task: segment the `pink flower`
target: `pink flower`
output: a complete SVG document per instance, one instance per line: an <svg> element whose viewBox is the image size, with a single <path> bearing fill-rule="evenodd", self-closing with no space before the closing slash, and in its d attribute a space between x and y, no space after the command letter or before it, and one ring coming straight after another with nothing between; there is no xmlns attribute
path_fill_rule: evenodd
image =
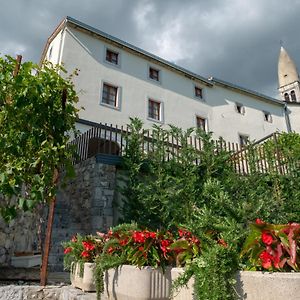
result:
<svg viewBox="0 0 300 300"><path fill-rule="evenodd" d="M76 235L74 235L71 240L71 242L76 243L77 242L77 238Z"/></svg>

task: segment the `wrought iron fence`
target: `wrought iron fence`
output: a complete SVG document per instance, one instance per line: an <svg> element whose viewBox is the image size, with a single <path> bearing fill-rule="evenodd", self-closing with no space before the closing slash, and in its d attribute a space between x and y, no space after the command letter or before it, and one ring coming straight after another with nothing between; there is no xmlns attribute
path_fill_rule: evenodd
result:
<svg viewBox="0 0 300 300"><path fill-rule="evenodd" d="M225 151L229 154L229 161L237 173L245 175L253 172L287 174L299 168L299 162L283 154L277 142L280 135L277 133L273 133L260 140L245 146L235 143L227 142L223 140L210 141L213 143L213 155L221 151ZM131 133L128 126L116 126L100 123L79 136L70 143L76 150L76 156L73 163L77 163L95 155L100 153L105 154L121 156L125 155L127 144L126 139ZM163 137L165 155L164 159L168 161L175 158L180 158L180 152L182 147L181 142L175 135L167 135ZM144 152L149 154L154 151L157 139L152 130L145 130L141 133L142 139L142 148ZM195 161L196 164L200 164L204 148L204 141L197 136L190 135L185 142L191 147L197 150L199 154ZM266 147L267 144L272 144L272 147Z"/></svg>

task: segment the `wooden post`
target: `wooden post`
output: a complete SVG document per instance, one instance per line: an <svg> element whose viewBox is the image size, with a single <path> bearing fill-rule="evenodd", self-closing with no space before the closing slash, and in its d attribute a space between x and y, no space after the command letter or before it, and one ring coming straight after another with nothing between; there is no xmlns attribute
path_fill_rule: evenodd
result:
<svg viewBox="0 0 300 300"><path fill-rule="evenodd" d="M47 275L48 261L51 243L52 230L53 226L54 214L56 200L56 196L54 196L51 200L49 206L49 210L48 217L46 234L44 248L40 278L40 285L44 287L47 283ZM65 88L62 93L62 98L61 103L64 111L65 107L67 99L67 92ZM53 178L53 182L56 186L57 185L59 177L59 172L57 168L54 169Z"/></svg>
<svg viewBox="0 0 300 300"><path fill-rule="evenodd" d="M17 55L16 60L16 64L15 68L13 72L13 77L16 77L20 69L22 58L22 56L21 55Z"/></svg>

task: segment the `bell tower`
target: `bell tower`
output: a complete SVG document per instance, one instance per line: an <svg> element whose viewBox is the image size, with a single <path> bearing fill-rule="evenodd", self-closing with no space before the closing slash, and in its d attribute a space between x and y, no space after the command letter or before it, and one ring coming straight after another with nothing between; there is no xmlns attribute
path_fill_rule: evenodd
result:
<svg viewBox="0 0 300 300"><path fill-rule="evenodd" d="M278 81L279 85L278 89L281 97L283 101L290 102L300 102L300 81L296 66L294 62L290 57L285 49L281 46L278 63Z"/></svg>

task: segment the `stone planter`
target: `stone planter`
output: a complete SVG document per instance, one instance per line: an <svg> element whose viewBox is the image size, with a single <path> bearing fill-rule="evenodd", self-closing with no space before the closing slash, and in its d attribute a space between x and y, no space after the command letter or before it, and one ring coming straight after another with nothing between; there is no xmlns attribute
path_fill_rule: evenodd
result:
<svg viewBox="0 0 300 300"><path fill-rule="evenodd" d="M94 267L94 263L84 263L83 269L83 273L81 275L80 268L80 264L78 263L74 263L71 268L70 276L71 284L72 286L80 289L87 292L92 292L96 291L95 286L94 274L93 273Z"/></svg>
<svg viewBox="0 0 300 300"><path fill-rule="evenodd" d="M106 299L129 300L149 300L153 299L160 300L165 300L169 299L171 288L171 269L167 268L164 274L161 269L154 269L150 267L144 267L140 269L134 266L128 265L123 265L115 269L111 269L106 272L104 278L105 291L104 295Z"/></svg>
<svg viewBox="0 0 300 300"><path fill-rule="evenodd" d="M187 286L185 286L181 288L176 292L175 291L172 299L175 300L192 300L196 299L194 295L194 290L193 286L194 284L194 280L195 279L191 278L188 283ZM171 271L171 275L172 281L179 277L182 273L183 275L184 269L182 268L172 268Z"/></svg>
<svg viewBox="0 0 300 300"><path fill-rule="evenodd" d="M41 265L42 261L42 258L40 254L35 254L37 255L31 255L13 256L11 259L11 265L17 268L30 268L32 267Z"/></svg>
<svg viewBox="0 0 300 300"><path fill-rule="evenodd" d="M239 271L237 274L237 280L236 289L241 298L238 299L257 300L295 300L300 299L300 273L295 273L291 272L287 273L283 272L273 272L273 273L254 271Z"/></svg>

